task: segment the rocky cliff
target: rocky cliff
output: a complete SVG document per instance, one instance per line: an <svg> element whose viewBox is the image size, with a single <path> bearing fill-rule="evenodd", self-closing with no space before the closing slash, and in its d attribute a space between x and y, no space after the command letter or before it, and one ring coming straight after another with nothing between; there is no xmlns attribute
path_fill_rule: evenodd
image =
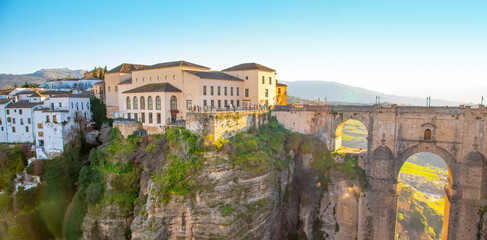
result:
<svg viewBox="0 0 487 240"><path fill-rule="evenodd" d="M83 239L90 239L301 239L355 239L357 235L359 207L362 196L362 189L367 185L364 172L358 165L358 156L331 154L321 141L313 137L289 132L276 123L272 122L257 129L240 133L228 140L216 142L209 146L202 143L201 139L188 131L176 129L168 132L165 136L125 139L118 137L109 144L99 148L100 156L98 169L102 169L105 192L102 200L90 207L83 223ZM132 189L124 180L136 180L137 189ZM136 198L126 197L136 193Z"/></svg>

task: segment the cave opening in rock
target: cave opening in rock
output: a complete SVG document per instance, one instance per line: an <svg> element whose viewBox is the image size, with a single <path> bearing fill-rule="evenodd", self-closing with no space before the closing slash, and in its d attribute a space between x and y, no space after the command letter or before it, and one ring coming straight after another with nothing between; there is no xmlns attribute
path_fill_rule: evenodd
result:
<svg viewBox="0 0 487 240"><path fill-rule="evenodd" d="M368 134L367 129L363 123L357 120L352 119L345 121L339 125L336 131L335 147L335 151L339 152L348 153L358 153L362 152L367 151L367 144L368 144L367 140Z"/></svg>
<svg viewBox="0 0 487 240"><path fill-rule="evenodd" d="M427 152L421 152L410 156L402 166L398 175L397 194L397 208L395 234L395 239L400 240L425 239L446 239L449 217L449 211L450 203L446 195L451 188L450 187L452 182L451 173L447 164L441 157L435 154Z"/></svg>

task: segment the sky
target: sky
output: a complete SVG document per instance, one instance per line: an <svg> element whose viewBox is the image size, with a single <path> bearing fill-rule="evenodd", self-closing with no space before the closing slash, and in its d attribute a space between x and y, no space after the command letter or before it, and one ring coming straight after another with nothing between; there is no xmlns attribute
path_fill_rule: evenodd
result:
<svg viewBox="0 0 487 240"><path fill-rule="evenodd" d="M0 0L0 73L24 74L45 68L66 68L90 70L97 66L106 66L110 69L124 62L144 64L151 64L179 60L184 60L219 70L244 62L255 62L276 69L278 80L288 81L311 80L332 81L391 94L459 100L487 96L487 0L386 0L256 1L252 0L238 1L114 1L66 0L60 1Z"/></svg>

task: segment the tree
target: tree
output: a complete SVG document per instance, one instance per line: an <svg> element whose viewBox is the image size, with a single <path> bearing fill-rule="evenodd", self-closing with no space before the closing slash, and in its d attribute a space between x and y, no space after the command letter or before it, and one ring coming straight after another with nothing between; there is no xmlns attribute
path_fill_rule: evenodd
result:
<svg viewBox="0 0 487 240"><path fill-rule="evenodd" d="M91 109L92 113L93 119L97 128L100 129L103 123L108 122L109 122L109 120L106 116L106 105L101 102L100 99L93 97L90 100Z"/></svg>
<svg viewBox="0 0 487 240"><path fill-rule="evenodd" d="M97 75L97 69L95 66L93 72L93 77L95 77L96 79Z"/></svg>
<svg viewBox="0 0 487 240"><path fill-rule="evenodd" d="M14 85L14 88L18 88L18 86L16 82Z"/></svg>

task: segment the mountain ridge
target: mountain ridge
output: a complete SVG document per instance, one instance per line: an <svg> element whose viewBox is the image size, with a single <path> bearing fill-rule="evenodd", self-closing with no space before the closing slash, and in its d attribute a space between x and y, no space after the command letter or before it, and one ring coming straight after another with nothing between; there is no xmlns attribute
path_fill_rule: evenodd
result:
<svg viewBox="0 0 487 240"><path fill-rule="evenodd" d="M288 86L287 90L289 96L315 100L319 98L322 102L326 99L329 102L343 102L350 103L371 104L375 103L376 96L380 96L381 103L392 103L408 105L415 105L419 106L426 105L426 99L416 97L402 96L382 93L378 91L366 89L361 87L356 87L336 82L326 81L318 81L278 81ZM438 99L432 99L432 106L455 106L467 103L454 101Z"/></svg>
<svg viewBox="0 0 487 240"><path fill-rule="evenodd" d="M80 78L84 76L85 70L72 70L68 68L54 68L52 69L41 69L32 73L22 74L8 74L4 73L0 74L0 88L3 88L7 86L13 86L16 84L19 86L23 84L27 81L29 83L35 83L40 84L45 82L48 80L58 78L64 78L70 76L76 78Z"/></svg>

